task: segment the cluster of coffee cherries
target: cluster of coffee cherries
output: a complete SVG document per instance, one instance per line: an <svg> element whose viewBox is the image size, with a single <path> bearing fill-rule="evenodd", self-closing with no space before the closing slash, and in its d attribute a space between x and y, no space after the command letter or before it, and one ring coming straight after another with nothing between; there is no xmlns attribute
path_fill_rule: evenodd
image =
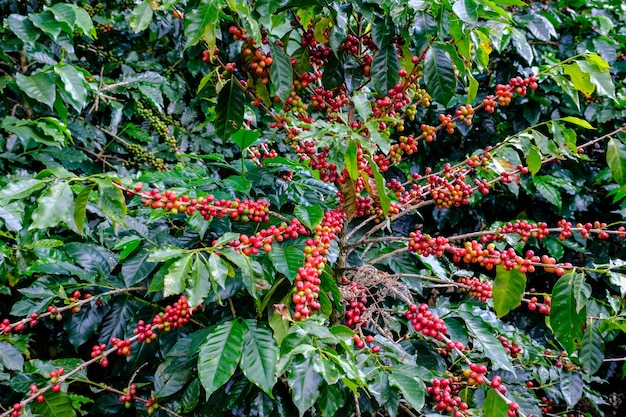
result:
<svg viewBox="0 0 626 417"><path fill-rule="evenodd" d="M410 305L408 310L405 312L405 316L411 324L416 332L420 332L426 336L432 337L437 340L443 340L443 338L447 332L447 328L443 320L433 314L430 310L427 304L423 303L418 306L414 304Z"/></svg>
<svg viewBox="0 0 626 417"><path fill-rule="evenodd" d="M131 408L133 399L136 394L137 388L135 384L131 384L130 386L123 389L123 394L119 397L119 401L124 404L125 408Z"/></svg>
<svg viewBox="0 0 626 417"><path fill-rule="evenodd" d="M99 362L102 367L108 367L109 363L109 362L106 356L104 356L105 352L107 348L106 344L98 344L100 345L96 345L92 346L91 356L92 358L96 358L100 357L100 358Z"/></svg>
<svg viewBox="0 0 626 417"><path fill-rule="evenodd" d="M302 36L301 43L302 47L308 48L309 52L309 59L312 66L321 66L325 64L333 53L333 52L327 42L320 42L316 39L313 27L311 23Z"/></svg>
<svg viewBox="0 0 626 417"><path fill-rule="evenodd" d="M233 220L245 223L251 221L260 223L269 221L269 203L263 200L252 200L248 199L242 200L236 198L232 200L218 200L211 194L204 197L191 198L187 195L178 196L176 192L172 190L165 190L162 194L160 190L154 188L148 193L142 192L143 184L137 183L133 190L127 190L132 194L136 194L140 196L143 205L155 209L163 209L172 214L184 213L191 215L197 210L206 221L214 217L222 218L228 216Z"/></svg>
<svg viewBox="0 0 626 417"><path fill-rule="evenodd" d="M541 314L549 315L550 313L551 302L551 298L547 296L544 296L543 303L539 302L538 297L533 295L529 298L528 302L528 306L529 310L533 311L537 310ZM531 293L534 292L531 288Z"/></svg>
<svg viewBox="0 0 626 417"><path fill-rule="evenodd" d="M243 58L243 69L249 73L253 80L259 80L263 85L267 85L270 80L269 76L270 66L274 63L270 53L264 54L261 49L254 49L252 45L244 44L244 48L242 52Z"/></svg>
<svg viewBox="0 0 626 417"><path fill-rule="evenodd" d="M371 345L374 341L374 337L372 335L368 335L363 338L363 337L358 334L354 334L353 336L353 340L355 344L355 347L359 349L363 349L366 345L366 343L370 344L370 347L371 351L376 354L380 352L380 346L376 345Z"/></svg>
<svg viewBox="0 0 626 417"><path fill-rule="evenodd" d="M314 311L319 310L321 306L318 300L320 290L319 286L321 282L320 275L326 264L326 257L331 242L342 229L345 216L340 208L326 212L320 224L315 227L315 232L314 236L306 241L306 245L304 251L306 259L304 266L299 268L295 280L295 292L292 298L295 311L292 317L296 320L303 320L309 317Z"/></svg>
<svg viewBox="0 0 626 417"><path fill-rule="evenodd" d="M475 113L475 110L470 103L469 105L464 105L460 106L458 110L456 110L456 115L457 119L461 121L466 125L468 126L472 124L472 120Z"/></svg>
<svg viewBox="0 0 626 417"><path fill-rule="evenodd" d="M452 417L464 417L469 415L467 411L469 407L458 395L460 388L460 386L456 378L433 378L431 381L431 386L427 388L427 392L435 403L434 408L435 410L449 413Z"/></svg>
<svg viewBox="0 0 626 417"><path fill-rule="evenodd" d="M458 207L468 203L473 191L471 185L465 182L465 174L457 171L454 175L450 174L441 176L439 175L429 175L427 183L430 190L430 194L432 199L438 208Z"/></svg>
<svg viewBox="0 0 626 417"><path fill-rule="evenodd" d="M476 277L460 277L457 281L461 285L458 290L463 293L467 293L467 295L483 302L485 302L492 297L492 285L490 281L486 280L482 281Z"/></svg>
<svg viewBox="0 0 626 417"><path fill-rule="evenodd" d="M518 355L524 350L519 346L517 345L515 341L508 340L505 336L501 335L498 338L502 345L505 349L507 353L508 354L514 359L518 357Z"/></svg>
<svg viewBox="0 0 626 417"><path fill-rule="evenodd" d="M467 385L474 386L482 384L485 382L485 375L487 372L487 367L484 365L479 365L472 362L469 367L463 370L463 375L467 380ZM499 377L494 377L492 380L492 388L493 386L493 380L497 381L496 384L500 381Z"/></svg>
<svg viewBox="0 0 626 417"><path fill-rule="evenodd" d="M425 256L433 255L440 258L449 248L449 243L448 239L442 236L432 237L428 234L424 234L419 231L410 232L409 236L411 239L408 244L408 250L411 252L415 252L420 255Z"/></svg>
<svg viewBox="0 0 626 417"><path fill-rule="evenodd" d="M275 241L282 242L286 239L294 239L300 236L308 236L309 232L300 222L297 218L293 218L290 224L284 223L277 226L272 225L266 229L262 229L254 235L250 236L242 233L239 238L229 243L228 245L235 248L247 256L258 254L260 249L269 253L272 249L272 245Z"/></svg>
<svg viewBox="0 0 626 417"><path fill-rule="evenodd" d="M131 352L131 348L130 346L131 342L130 340L126 340L120 339L116 337L112 337L111 340L111 344L117 348L117 354L123 356L130 356ZM92 349L92 354L93 352L93 347Z"/></svg>
<svg viewBox="0 0 626 417"><path fill-rule="evenodd" d="M353 281L343 289L344 294L349 294L349 296L343 298L349 303L345 313L346 321L346 325L349 327L355 327L358 325L362 324L362 315L366 312L367 294L367 289L363 284Z"/></svg>
<svg viewBox="0 0 626 417"><path fill-rule="evenodd" d="M159 405L156 397L152 396L145 404L147 408L147 413L150 415L154 413L159 407Z"/></svg>
<svg viewBox="0 0 626 417"><path fill-rule="evenodd" d="M29 386L29 397L33 398L33 396L38 403L42 403L46 400L45 399L44 395L40 392L40 388L35 384L34 383Z"/></svg>
<svg viewBox="0 0 626 417"><path fill-rule="evenodd" d="M178 148L176 139L170 132L168 125L160 114L155 114L152 108L146 106L140 101L136 101L137 111L137 115L146 120L151 128L163 139L165 144L171 148L173 152L178 152ZM171 117L168 117L168 121L179 126L180 122L175 121Z"/></svg>

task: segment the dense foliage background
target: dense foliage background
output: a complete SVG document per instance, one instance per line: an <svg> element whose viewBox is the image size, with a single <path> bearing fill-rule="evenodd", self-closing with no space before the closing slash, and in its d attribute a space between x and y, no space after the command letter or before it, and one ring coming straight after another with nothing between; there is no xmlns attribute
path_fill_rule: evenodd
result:
<svg viewBox="0 0 626 417"><path fill-rule="evenodd" d="M0 415L305 416L432 416L615 416L623 414L625 269L626 120L626 9L621 1L421 0L402 1L194 0L28 1L0 0L2 19L0 39Z"/></svg>

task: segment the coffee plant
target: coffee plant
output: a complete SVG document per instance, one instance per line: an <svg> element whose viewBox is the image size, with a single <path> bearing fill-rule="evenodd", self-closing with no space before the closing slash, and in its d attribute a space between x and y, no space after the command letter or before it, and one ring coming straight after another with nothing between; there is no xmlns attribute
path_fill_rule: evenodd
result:
<svg viewBox="0 0 626 417"><path fill-rule="evenodd" d="M338 1L106 0L2 1L0 35L0 416L429 416L471 417L617 416L624 412L626 269L626 94L623 83L626 70L626 10L619 1L426 0Z"/></svg>

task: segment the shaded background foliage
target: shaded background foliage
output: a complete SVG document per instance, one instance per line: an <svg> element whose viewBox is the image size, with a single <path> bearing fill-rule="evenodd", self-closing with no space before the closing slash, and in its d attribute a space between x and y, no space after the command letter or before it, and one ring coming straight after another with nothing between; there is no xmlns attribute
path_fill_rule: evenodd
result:
<svg viewBox="0 0 626 417"><path fill-rule="evenodd" d="M373 337L382 354L354 348L353 330L341 324L349 293L331 273L340 254L337 245L329 248L327 274L322 274L321 313L307 322L289 325L280 306L292 309L292 283L305 259L306 236L274 244L271 253L247 258L225 248L218 257L213 247L258 231L257 224L152 210L117 185L132 189L135 182L196 197L213 194L217 199L265 199L282 220L296 219L313 231L325 213L341 205L336 184L326 180L293 150L289 128L309 128L317 151L330 146L329 160L341 167L356 167L356 143L360 133L313 107L311 91L298 90L308 110L284 110L294 81L309 73L316 86L351 99L371 135L378 131L374 150L387 147L404 135L420 136L423 124L437 126L439 115L480 100L517 75L539 74L540 87L493 113L478 113L470 127L459 123L453 134L438 132L436 141L418 143L419 151L380 174L402 182L431 166L436 172L500 142L507 142L481 178L492 179L522 163L533 171L462 207L424 207L375 235L397 239L353 252L346 265L355 268L407 245L399 239L417 228L424 233L450 237L492 228L518 218L555 225L561 218L580 223L599 221L618 226L624 216L626 150L621 133L578 152L577 146L615 130L624 121L624 7L618 2L427 1L393 2L202 1L121 2L0 2L3 12L0 60L1 163L0 316L13 322L29 316L51 313L25 332L0 333L0 402L6 410L28 396L30 384L46 388L56 367L80 370L42 403L26 404L35 415L171 414L196 415L348 415L352 412L397 414L436 413L425 387L432 379L462 373L459 355L440 356L441 345L411 330L412 338L400 340L410 326L401 315L407 304L375 281L367 301L391 312L358 331ZM519 251L532 247L581 269L570 276L578 292L553 297L559 309L574 308L577 323L592 339L567 348L563 330L549 328L545 317L504 296L506 315L454 291L454 276L478 274L483 280L519 283L527 277L500 270L501 278L479 267L454 265L448 258L418 257L407 253L374 263L383 272L426 276L399 281L415 302L429 302L445 320L451 338L474 346L469 359L490 365L490 376L500 376L525 415L558 412L617 415L622 394L606 381L622 381L621 363L600 361L623 356L622 309L625 287L623 238L584 239L577 235L573 239L523 243L510 236L507 242ZM140 320L149 322L182 292L198 310L187 327L160 333L155 343L134 344L128 357L109 356L110 365L82 367L96 345L132 338ZM373 117L370 99L383 98L398 81L400 68L411 72L413 55L423 58L423 80L411 89L413 119L405 107L394 117ZM505 413L509 406L485 386L461 390L473 413L488 416ZM260 77L250 74L244 43L230 27L244 29L273 60L270 72ZM532 288L550 295L559 277L538 271L513 296ZM136 400L127 412L120 391L134 382L139 398L155 397L165 410ZM74 291L93 295L73 314L52 315L48 306L75 305ZM367 31L371 42L358 57L346 52L347 34L362 36ZM494 334L506 336L524 349L519 357L509 359ZM259 166L250 158L250 145L261 151L277 150ZM597 130L589 130L584 121L547 123L568 116L584 117ZM244 79L257 97L248 97L236 84ZM369 194L384 200L385 188L370 185ZM292 118L288 121L271 117L263 107ZM432 278L451 290L433 292ZM366 218L357 216L346 230L353 230ZM552 156L557 160L537 165L536 158ZM230 72L218 64L237 63ZM274 127L282 120L288 129Z"/></svg>

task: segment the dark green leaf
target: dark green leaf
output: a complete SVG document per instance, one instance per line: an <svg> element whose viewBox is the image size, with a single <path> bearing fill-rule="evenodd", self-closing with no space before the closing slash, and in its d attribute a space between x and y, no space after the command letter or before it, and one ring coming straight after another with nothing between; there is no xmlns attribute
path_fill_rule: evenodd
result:
<svg viewBox="0 0 626 417"><path fill-rule="evenodd" d="M206 340L200 349L198 360L198 374L201 382L206 392L206 398L208 399L212 393L228 381L235 371L242 355L244 327L239 319L222 323L212 327Z"/></svg>
<svg viewBox="0 0 626 417"><path fill-rule="evenodd" d="M382 96L386 96L388 94L388 90L393 89L399 80L398 72L400 68L395 46L396 45L387 45L378 51L374 57L371 66L372 82L377 93Z"/></svg>
<svg viewBox="0 0 626 417"><path fill-rule="evenodd" d="M165 366L162 364L158 367L154 377L154 389L156 397L167 397L179 392L192 377L191 369L184 369L182 370L178 369L173 372L169 372Z"/></svg>
<svg viewBox="0 0 626 417"><path fill-rule="evenodd" d="M493 286L493 292L494 308L498 317L503 317L510 311L516 308L521 302L526 286L526 275L518 270L514 269L507 271L499 265L496 270L496 277Z"/></svg>
<svg viewBox="0 0 626 417"><path fill-rule="evenodd" d="M531 65L534 59L534 54L533 50L531 46L528 42L523 32L515 28L511 28L511 38L516 49L519 55L530 65Z"/></svg>
<svg viewBox="0 0 626 417"><path fill-rule="evenodd" d="M20 73L16 73L16 81L19 88L31 98L47 105L51 109L53 108L56 97L55 85L51 77L46 73L41 72L30 76L26 76Z"/></svg>
<svg viewBox="0 0 626 417"><path fill-rule="evenodd" d="M31 403L31 409L36 415L46 417L76 417L76 413L72 406L71 398L66 393L62 392L52 393L54 392L48 392L44 397L44 401L42 402L35 401Z"/></svg>
<svg viewBox="0 0 626 417"><path fill-rule="evenodd" d="M426 84L426 88L434 99L446 107L456 89L456 79L453 64L447 52L442 48L434 45L427 53L424 65L424 80Z"/></svg>
<svg viewBox="0 0 626 417"><path fill-rule="evenodd" d="M325 385L322 389L319 396L317 403L321 413L321 417L331 417L335 416L337 412L343 403L343 397L340 384L335 384L333 385Z"/></svg>
<svg viewBox="0 0 626 417"><path fill-rule="evenodd" d="M288 383L292 392L292 398L294 403L298 409L300 417L303 417L307 410L311 408L315 403L320 394L320 385L323 380L322 376L315 372L313 364L313 357L309 356L298 355L294 361L288 376Z"/></svg>
<svg viewBox="0 0 626 417"><path fill-rule="evenodd" d="M229 269L221 258L215 253L213 253L209 256L208 265L211 280L224 290L225 284Z"/></svg>
<svg viewBox="0 0 626 417"><path fill-rule="evenodd" d="M2 341L0 344L0 369L3 369L11 371L23 371L24 359L20 352L13 346L7 342Z"/></svg>
<svg viewBox="0 0 626 417"><path fill-rule="evenodd" d="M569 408L573 408L581 398L583 393L583 387L584 385L582 375L579 371L570 372L562 369L561 373L560 386L563 397L568 407Z"/></svg>
<svg viewBox="0 0 626 417"><path fill-rule="evenodd" d="M321 206L318 205L312 206L297 205L294 210L294 214L298 219L304 225L311 230L314 230L315 226L319 224L323 220L324 212Z"/></svg>
<svg viewBox="0 0 626 417"><path fill-rule="evenodd" d="M291 93L293 85L293 67L289 58L281 47L272 42L269 43L273 61L272 65L270 67L270 79L275 89L274 93L282 102L286 102Z"/></svg>
<svg viewBox="0 0 626 417"><path fill-rule="evenodd" d="M591 375L598 371L604 360L604 341L597 321L592 321L586 327L579 350L578 357L582 364L582 367L585 372Z"/></svg>
<svg viewBox="0 0 626 417"><path fill-rule="evenodd" d="M95 302L84 305L80 310L80 311L71 315L70 319L64 322L64 328L72 345L77 348L89 340L96 332L102 323L104 318L109 311L109 305L96 306Z"/></svg>
<svg viewBox="0 0 626 417"><path fill-rule="evenodd" d="M496 337L493 330L489 324L484 321L481 317L472 312L460 310L459 315L465 322L470 333L475 337L482 349L483 353L492 360L494 367L510 371L515 372L509 357L501 343Z"/></svg>
<svg viewBox="0 0 626 417"><path fill-rule="evenodd" d="M87 271L93 273L99 273L105 276L109 274L117 262L117 258L115 254L100 246L93 244L88 244L76 242L72 242L65 245L65 250L70 257L71 257Z"/></svg>
<svg viewBox="0 0 626 417"><path fill-rule="evenodd" d="M200 397L200 383L198 379L194 379L188 386L185 390L182 396L181 401L184 413L188 413L192 411L197 405L199 401Z"/></svg>
<svg viewBox="0 0 626 417"><path fill-rule="evenodd" d="M273 398L272 390L276 382L277 378L275 372L278 359L278 348L269 328L253 320L244 320L242 323L244 330L244 334L243 351L241 359L241 369L248 380L252 382Z"/></svg>
<svg viewBox="0 0 626 417"><path fill-rule="evenodd" d="M463 22L475 24L479 16L478 13L478 6L474 0L456 0L453 5L453 9L455 13Z"/></svg>
<svg viewBox="0 0 626 417"><path fill-rule="evenodd" d="M562 198L560 193L557 187L553 185L549 177L545 176L534 176L533 179L533 183L540 195L544 198L550 203L556 206L560 211L562 207Z"/></svg>
<svg viewBox="0 0 626 417"><path fill-rule="evenodd" d="M398 388L402 394L404 398L414 409L419 410L423 408L425 401L425 390L424 383L421 379L393 370L391 374L388 375L390 385Z"/></svg>
<svg viewBox="0 0 626 417"><path fill-rule="evenodd" d="M559 279L553 288L552 297L552 303L550 313L550 324L555 336L568 353L572 354L581 343L583 335L583 328L585 324L586 316L586 308L577 311L577 300L575 292L575 287L580 287L579 282L584 280L583 274L568 273Z"/></svg>
<svg viewBox="0 0 626 417"><path fill-rule="evenodd" d="M61 82L58 88L63 88L65 92L67 92L72 99L70 103L79 113L83 109L86 104L87 94L86 81L82 72L79 71L74 67L70 65L57 65L54 70L59 75Z"/></svg>
<svg viewBox="0 0 626 417"><path fill-rule="evenodd" d="M122 265L121 272L124 282L127 287L131 287L145 280L154 270L157 266L157 263L149 262L148 259L150 254L144 250L143 250L125 261ZM133 241L132 245L141 243L142 240L138 239ZM120 255L120 261L121 259L121 253Z"/></svg>
<svg viewBox="0 0 626 417"><path fill-rule="evenodd" d="M289 246L285 247L278 245L273 245L272 250L269 254L269 257L277 271L289 278L290 282L293 282L298 271L298 268L304 265L304 254L302 250L294 246Z"/></svg>
<svg viewBox="0 0 626 417"><path fill-rule="evenodd" d="M227 81L220 91L218 97L218 102L215 108L216 115L215 126L216 133L222 138L226 138L230 136L240 128L243 122L244 112L244 92L236 85L236 81L232 79Z"/></svg>

